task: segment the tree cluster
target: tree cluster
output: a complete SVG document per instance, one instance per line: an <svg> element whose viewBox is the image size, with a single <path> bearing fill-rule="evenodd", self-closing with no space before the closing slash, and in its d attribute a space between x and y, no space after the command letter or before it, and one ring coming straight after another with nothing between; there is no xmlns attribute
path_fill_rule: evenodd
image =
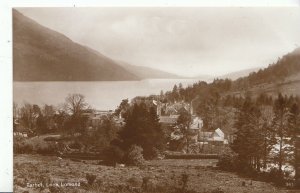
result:
<svg viewBox="0 0 300 193"><path fill-rule="evenodd" d="M295 166L295 140L296 136L300 131L299 100L297 97L289 97L279 94L272 106L264 106L259 102L259 98L255 101L248 97L245 100L237 112L236 117L235 127L237 130L235 135L235 139L232 145L232 149L237 153L240 164L239 170L244 171L250 168L256 169L258 172L262 167L266 168L267 163L272 163L278 166L278 170L282 175L282 169L284 164L289 163Z"/></svg>

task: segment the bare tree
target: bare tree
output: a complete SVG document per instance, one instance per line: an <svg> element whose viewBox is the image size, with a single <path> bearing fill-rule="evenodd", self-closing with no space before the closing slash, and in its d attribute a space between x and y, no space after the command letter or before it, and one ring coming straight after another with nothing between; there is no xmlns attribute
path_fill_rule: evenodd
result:
<svg viewBox="0 0 300 193"><path fill-rule="evenodd" d="M88 105L85 100L85 97L81 94L70 94L66 97L65 102L65 106L66 112L70 113L73 116L80 116L84 110L87 110L89 106Z"/></svg>
<svg viewBox="0 0 300 193"><path fill-rule="evenodd" d="M17 103L13 102L13 117L16 118L19 116L19 108Z"/></svg>
<svg viewBox="0 0 300 193"><path fill-rule="evenodd" d="M87 117L83 115L83 113L90 109L89 105L86 103L85 98L83 95L79 94L70 94L66 97L64 107L66 112L70 115L70 117L66 123L66 128L64 129L70 133L80 132L81 134L86 129L87 125Z"/></svg>
<svg viewBox="0 0 300 193"><path fill-rule="evenodd" d="M26 103L20 110L20 120L22 124L26 129L33 130L35 126L35 122L37 115L35 114L33 106L30 104Z"/></svg>

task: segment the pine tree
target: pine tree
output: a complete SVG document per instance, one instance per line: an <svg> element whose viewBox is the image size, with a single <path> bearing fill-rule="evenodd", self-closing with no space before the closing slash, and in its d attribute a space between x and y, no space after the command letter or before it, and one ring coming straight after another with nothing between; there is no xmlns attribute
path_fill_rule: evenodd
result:
<svg viewBox="0 0 300 193"><path fill-rule="evenodd" d="M290 139L289 139L288 118L288 113L289 115L287 104L287 97L283 97L281 93L280 93L274 103L273 111L274 111L273 127L276 137L276 142L278 145L278 152L275 152L275 162L278 163L279 168L279 172L282 173L282 166L286 160L286 158L289 148L288 150L287 144L288 144Z"/></svg>
<svg viewBox="0 0 300 193"><path fill-rule="evenodd" d="M192 118L190 113L186 111L180 111L180 113L176 123L179 128L181 133L182 133L185 143L186 147L186 152L189 153L190 140L189 135L190 125L192 121Z"/></svg>
<svg viewBox="0 0 300 193"><path fill-rule="evenodd" d="M262 118L262 114L260 108L252 102L248 96L243 105L237 113L236 118L235 127L237 130L235 139L232 145L232 148L238 155L240 165L239 166L242 171L249 168L255 168L256 170L260 170L261 164L261 160L267 155L270 148L268 148L269 140L267 133L266 126L266 121Z"/></svg>
<svg viewBox="0 0 300 193"><path fill-rule="evenodd" d="M127 151L130 146L135 145L141 146L143 148L143 152L144 158L149 159L153 158L157 152L155 151L163 149L163 143L164 137L162 129L159 123L159 120L154 107L147 107L145 103L141 102L143 103L137 104L135 103L128 111L127 116L125 120L126 123L123 129L119 133L120 139L123 141L121 145L123 149Z"/></svg>
<svg viewBox="0 0 300 193"><path fill-rule="evenodd" d="M291 162L295 169L297 166L297 162L296 157L297 157L296 153L297 153L296 145L297 135L299 135L300 133L300 111L299 107L297 103L295 103L290 107L288 121L289 130L289 134L291 137L291 141L290 139L289 144L292 148L291 151L295 153L292 154Z"/></svg>

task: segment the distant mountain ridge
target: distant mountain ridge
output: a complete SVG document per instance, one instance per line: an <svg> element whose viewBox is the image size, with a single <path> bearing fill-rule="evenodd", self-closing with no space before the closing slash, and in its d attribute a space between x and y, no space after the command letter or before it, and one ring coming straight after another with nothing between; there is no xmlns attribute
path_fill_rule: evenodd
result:
<svg viewBox="0 0 300 193"><path fill-rule="evenodd" d="M72 41L67 37L43 26L13 9L13 80L16 81L100 81L105 80L109 81L120 80L140 80L139 77L123 68L118 63L111 59L102 55L94 53L88 48Z"/></svg>
<svg viewBox="0 0 300 193"><path fill-rule="evenodd" d="M128 71L138 76L139 78L144 79L180 79L187 78L182 76L181 76L167 72L160 70L148 67L132 65L122 61L118 61L119 64Z"/></svg>

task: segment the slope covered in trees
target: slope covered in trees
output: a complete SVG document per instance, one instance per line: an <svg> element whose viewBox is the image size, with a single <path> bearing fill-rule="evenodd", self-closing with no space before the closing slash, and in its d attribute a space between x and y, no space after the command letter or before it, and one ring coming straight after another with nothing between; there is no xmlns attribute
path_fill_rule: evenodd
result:
<svg viewBox="0 0 300 193"><path fill-rule="evenodd" d="M262 94L266 94L275 98L279 92L288 95L300 95L300 47L292 52L284 56L275 63L268 66L267 68L251 73L247 77L242 77L234 81L227 79L215 79L211 84L203 81L198 82L185 88L181 85L175 85L172 91L166 92L163 96L164 99L172 102L182 100L189 102L198 97L199 100L206 99L211 96L217 96L229 102L231 97L241 97L245 98L246 95L250 95L257 97Z"/></svg>

